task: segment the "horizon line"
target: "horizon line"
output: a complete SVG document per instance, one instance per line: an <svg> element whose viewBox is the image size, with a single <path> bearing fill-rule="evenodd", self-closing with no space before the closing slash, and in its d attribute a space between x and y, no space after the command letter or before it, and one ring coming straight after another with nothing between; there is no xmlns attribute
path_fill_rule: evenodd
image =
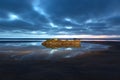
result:
<svg viewBox="0 0 120 80"><path fill-rule="evenodd" d="M105 38L103 39L110 38L120 38L120 35L23 35L25 36L21 35L22 36L18 35L19 36L21 37L11 36L13 37L0 37L1 38L94 38L92 39L96 38L100 39L98 38Z"/></svg>

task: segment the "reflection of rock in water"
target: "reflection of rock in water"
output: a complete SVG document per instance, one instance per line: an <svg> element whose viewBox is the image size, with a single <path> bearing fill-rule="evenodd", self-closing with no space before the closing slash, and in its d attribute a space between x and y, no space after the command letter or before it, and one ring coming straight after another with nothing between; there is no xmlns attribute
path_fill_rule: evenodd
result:
<svg viewBox="0 0 120 80"><path fill-rule="evenodd" d="M42 43L42 45L48 48L56 48L69 47L80 47L80 40L62 40L56 39L52 39L50 40L46 40L46 41Z"/></svg>
<svg viewBox="0 0 120 80"><path fill-rule="evenodd" d="M81 43L81 46L83 47L77 48L72 48L74 47L68 48L55 48L57 49L44 48L41 44L40 46L40 42L32 42L28 43L9 43L9 46L8 43L1 44L0 42L0 44L1 48L0 46L0 60L47 60L45 59L50 60L57 60L65 58L70 58L78 56L82 54L86 54L84 53L90 51L102 50L107 49L109 46L99 44L85 43Z"/></svg>

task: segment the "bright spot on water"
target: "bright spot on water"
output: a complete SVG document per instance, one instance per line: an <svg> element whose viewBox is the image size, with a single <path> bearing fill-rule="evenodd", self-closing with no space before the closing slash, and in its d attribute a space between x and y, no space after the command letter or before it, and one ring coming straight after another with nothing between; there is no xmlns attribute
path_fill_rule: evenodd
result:
<svg viewBox="0 0 120 80"><path fill-rule="evenodd" d="M38 45L38 43L37 42L33 42L33 43L30 44L34 46Z"/></svg>
<svg viewBox="0 0 120 80"><path fill-rule="evenodd" d="M64 50L72 50L72 48L67 48Z"/></svg>
<svg viewBox="0 0 120 80"><path fill-rule="evenodd" d="M65 58L72 58L70 57L72 56L69 55L65 56Z"/></svg>
<svg viewBox="0 0 120 80"><path fill-rule="evenodd" d="M56 49L52 49L50 52L50 54L53 54L57 51L59 50Z"/></svg>

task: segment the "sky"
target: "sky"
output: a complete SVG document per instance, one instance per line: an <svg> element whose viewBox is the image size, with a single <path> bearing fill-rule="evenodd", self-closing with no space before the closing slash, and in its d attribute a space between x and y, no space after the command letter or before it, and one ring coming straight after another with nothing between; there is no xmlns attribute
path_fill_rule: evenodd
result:
<svg viewBox="0 0 120 80"><path fill-rule="evenodd" d="M77 37L84 38L92 37L105 38L120 38L120 0L0 0L0 38L23 38L21 37L29 38L54 37L54 36L59 37L74 37L79 38Z"/></svg>

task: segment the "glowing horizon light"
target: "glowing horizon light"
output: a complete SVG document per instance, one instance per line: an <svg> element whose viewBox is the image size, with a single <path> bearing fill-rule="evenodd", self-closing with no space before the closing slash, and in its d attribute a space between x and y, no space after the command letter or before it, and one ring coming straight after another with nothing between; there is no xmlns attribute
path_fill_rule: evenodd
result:
<svg viewBox="0 0 120 80"><path fill-rule="evenodd" d="M120 38L120 35L55 35L57 36L53 36L56 38Z"/></svg>
<svg viewBox="0 0 120 80"><path fill-rule="evenodd" d="M90 34L92 35L85 34L77 35L73 35L71 34L70 36L70 33L63 31L58 31L56 35L43 34L40 32L47 33L44 31L31 31L30 34L25 34L28 33L24 31L25 33L20 34L22 33L10 32L5 32L3 35L1 31L0 38L82 38L80 39L84 38L88 38L95 39L95 38L102 39L100 38L104 39L111 38L115 39L119 39L120 41L120 35L94 35ZM14 35L15 34L17 35Z"/></svg>

